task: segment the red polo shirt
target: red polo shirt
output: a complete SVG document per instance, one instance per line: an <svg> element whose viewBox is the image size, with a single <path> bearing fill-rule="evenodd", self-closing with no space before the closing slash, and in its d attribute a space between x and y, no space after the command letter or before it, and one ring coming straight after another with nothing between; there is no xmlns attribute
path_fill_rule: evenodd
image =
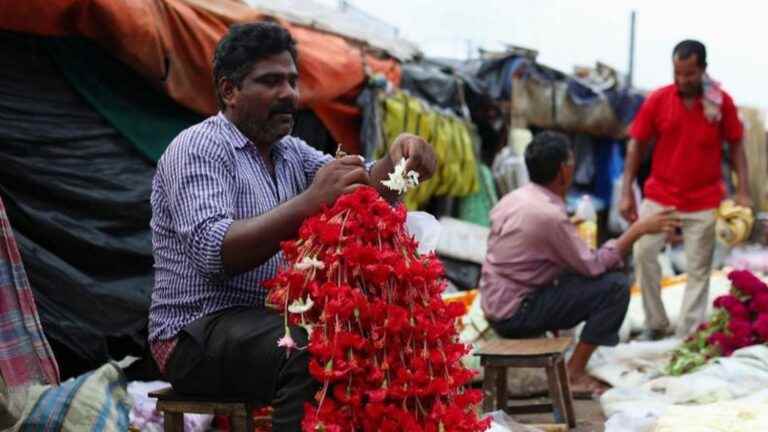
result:
<svg viewBox="0 0 768 432"><path fill-rule="evenodd" d="M646 197L665 206L672 206L681 211L690 212L716 208L723 198L725 189L722 179L721 164L722 142L735 143L742 141L743 128L731 97L724 92L721 108L721 120L712 122L705 117L701 98L697 98L690 110L686 107L674 84L654 91L644 102L631 127L630 134L635 140L642 141L656 139L650 176L646 182L644 192Z"/></svg>

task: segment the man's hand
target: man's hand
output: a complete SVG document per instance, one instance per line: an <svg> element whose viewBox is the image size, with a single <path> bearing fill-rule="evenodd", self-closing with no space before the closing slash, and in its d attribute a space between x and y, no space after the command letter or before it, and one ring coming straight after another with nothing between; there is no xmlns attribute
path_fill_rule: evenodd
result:
<svg viewBox="0 0 768 432"><path fill-rule="evenodd" d="M336 159L332 161L318 170L311 185L308 189L307 192L313 203L318 208L324 204L331 204L342 194L354 191L357 187L370 184L370 180L365 168L362 159L358 156L352 155Z"/></svg>
<svg viewBox="0 0 768 432"><path fill-rule="evenodd" d="M751 198L747 192L738 192L734 197L734 202L736 205L748 208L752 208L753 204L753 202Z"/></svg>
<svg viewBox="0 0 768 432"><path fill-rule="evenodd" d="M666 209L654 214L644 217L637 222L641 227L640 231L644 234L649 234L664 233L668 234L674 232L675 229L682 226L680 219L677 217L675 209Z"/></svg>
<svg viewBox="0 0 768 432"><path fill-rule="evenodd" d="M631 190L628 192L623 192L620 200L619 209L620 213L625 220L630 223L634 223L638 219L637 206L634 194Z"/></svg>
<svg viewBox="0 0 768 432"><path fill-rule="evenodd" d="M403 133L396 138L390 147L389 152L389 157L395 166L402 158L407 158L407 163L405 169L406 173L411 170L418 172L420 181L427 180L433 176L437 167L437 160L432 146L423 139L413 134Z"/></svg>

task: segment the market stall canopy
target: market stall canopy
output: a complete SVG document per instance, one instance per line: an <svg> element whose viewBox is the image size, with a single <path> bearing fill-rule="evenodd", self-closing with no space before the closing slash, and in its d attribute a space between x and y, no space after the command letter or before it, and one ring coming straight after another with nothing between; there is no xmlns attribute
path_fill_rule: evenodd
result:
<svg viewBox="0 0 768 432"><path fill-rule="evenodd" d="M0 0L0 29L49 36L83 36L92 39L142 76L153 86L164 91L176 102L200 114L207 115L215 113L217 109L213 91L211 61L216 44L231 24L271 19L268 15L241 2L233 0L33 0L21 2ZM395 84L399 83L400 67L396 59L374 56L363 44L338 35L282 21L298 42L301 101L302 105L312 109L328 128L336 140L345 144L346 150L355 151L359 144L359 112L353 101L366 79L366 71L383 73Z"/></svg>
<svg viewBox="0 0 768 432"><path fill-rule="evenodd" d="M330 7L312 0L246 0L250 5L258 9L282 18L294 23L341 35L351 39L363 42L371 47L385 52L401 61L407 61L421 56L421 52L417 45L399 36L398 29L375 18L370 16L361 10L346 2L342 2L339 8Z"/></svg>

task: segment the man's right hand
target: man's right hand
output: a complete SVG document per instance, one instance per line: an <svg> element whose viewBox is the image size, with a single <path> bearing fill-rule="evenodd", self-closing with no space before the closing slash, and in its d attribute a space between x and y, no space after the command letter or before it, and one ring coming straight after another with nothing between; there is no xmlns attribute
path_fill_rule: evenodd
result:
<svg viewBox="0 0 768 432"><path fill-rule="evenodd" d="M676 213L676 209L666 209L657 213L644 217L636 223L640 225L641 230L644 234L669 233L682 226L679 218Z"/></svg>
<svg viewBox="0 0 768 432"><path fill-rule="evenodd" d="M362 158L356 155L349 155L332 161L318 170L311 185L307 191L309 197L311 197L313 203L318 207L326 204L330 205L342 194L354 191L358 186L367 185L370 183L369 177L364 165Z"/></svg>
<svg viewBox="0 0 768 432"><path fill-rule="evenodd" d="M635 198L633 193L630 189L630 192L623 192L620 201L619 206L619 210L621 215L626 221L630 223L634 223L638 218L637 207Z"/></svg>

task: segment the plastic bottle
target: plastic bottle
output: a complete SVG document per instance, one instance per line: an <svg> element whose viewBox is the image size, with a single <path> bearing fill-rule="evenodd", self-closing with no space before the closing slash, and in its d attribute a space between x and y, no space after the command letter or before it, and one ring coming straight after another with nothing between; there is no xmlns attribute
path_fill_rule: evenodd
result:
<svg viewBox="0 0 768 432"><path fill-rule="evenodd" d="M579 237L586 242L591 249L596 249L597 245L597 217L595 209L591 199L589 195L583 195L578 204L575 215L575 218L580 221L577 227Z"/></svg>

